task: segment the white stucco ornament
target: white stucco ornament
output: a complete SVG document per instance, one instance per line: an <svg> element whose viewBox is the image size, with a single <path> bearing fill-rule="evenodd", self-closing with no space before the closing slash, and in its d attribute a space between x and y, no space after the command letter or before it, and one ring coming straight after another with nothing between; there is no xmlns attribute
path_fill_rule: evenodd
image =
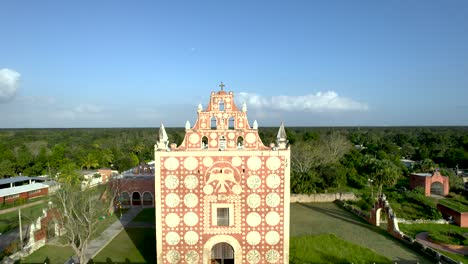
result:
<svg viewBox="0 0 468 264"><path fill-rule="evenodd" d="M167 206L170 207L175 207L179 205L180 200L178 195L174 193L169 193L171 194L166 195L166 197L165 201Z"/></svg>
<svg viewBox="0 0 468 264"><path fill-rule="evenodd" d="M195 207L198 203L198 196L193 193L189 193L184 196L184 203L187 207L191 208Z"/></svg>
<svg viewBox="0 0 468 264"><path fill-rule="evenodd" d="M266 164L268 169L273 171L279 169L281 165L281 160L277 157L270 157L269 159L268 157Z"/></svg>
<svg viewBox="0 0 468 264"><path fill-rule="evenodd" d="M180 217L175 213L168 213L170 214L166 215L165 220L166 225L172 228L173 228L179 225L180 219Z"/></svg>
<svg viewBox="0 0 468 264"><path fill-rule="evenodd" d="M267 177L266 182L267 186L272 189L275 189L279 187L281 183L281 178L276 174L271 174Z"/></svg>
<svg viewBox="0 0 468 264"><path fill-rule="evenodd" d="M276 231L269 231L265 236L265 241L270 245L274 245L278 244L280 240L280 236L278 232Z"/></svg>
<svg viewBox="0 0 468 264"><path fill-rule="evenodd" d="M261 168L262 162L260 158L256 156L252 156L254 157L250 157L247 161L247 165L250 170L254 170L255 171Z"/></svg>
<svg viewBox="0 0 468 264"><path fill-rule="evenodd" d="M179 263L180 261L180 254L179 252L174 250L169 250L166 256L167 261L172 264Z"/></svg>
<svg viewBox="0 0 468 264"><path fill-rule="evenodd" d="M254 246L255 245L259 244L261 240L261 236L259 232L255 231L252 231L248 233L246 237L247 243Z"/></svg>
<svg viewBox="0 0 468 264"><path fill-rule="evenodd" d="M185 243L187 243L189 245L195 245L197 242L198 244L199 236L196 232L192 231L189 231L185 233L184 238Z"/></svg>
<svg viewBox="0 0 468 264"><path fill-rule="evenodd" d="M174 170L178 168L179 166L179 161L174 157L169 157L164 161L164 165L166 169L170 170Z"/></svg>
<svg viewBox="0 0 468 264"><path fill-rule="evenodd" d="M266 257L265 257L268 263L277 263L279 259L280 255L278 251L274 250L270 250L266 252Z"/></svg>
<svg viewBox="0 0 468 264"><path fill-rule="evenodd" d="M184 166L186 169L192 171L190 170L195 170L198 166L198 160L194 157L187 157L184 161Z"/></svg>
<svg viewBox="0 0 468 264"><path fill-rule="evenodd" d="M203 165L206 167L210 167L213 163L213 159L210 157L205 157L203 160Z"/></svg>
<svg viewBox="0 0 468 264"><path fill-rule="evenodd" d="M280 221L281 218L280 217L279 213L275 212L276 211L271 211L266 215L265 219L268 225L272 226L276 226Z"/></svg>
<svg viewBox="0 0 468 264"><path fill-rule="evenodd" d="M232 160L232 165L236 167L240 166L242 163L242 159L239 157L233 157Z"/></svg>
<svg viewBox="0 0 468 264"><path fill-rule="evenodd" d="M250 194L247 198L247 203L250 208L254 209L260 206L261 202L261 196L255 193L254 194Z"/></svg>
<svg viewBox="0 0 468 264"><path fill-rule="evenodd" d="M200 138L198 134L194 133L190 135L189 138L190 143L195 144L197 144L199 142Z"/></svg>
<svg viewBox="0 0 468 264"><path fill-rule="evenodd" d="M199 219L197 214L193 212L189 212L184 215L184 223L188 226L195 226L198 222Z"/></svg>
<svg viewBox="0 0 468 264"><path fill-rule="evenodd" d="M252 264L255 264L260 262L260 255L259 251L255 250L250 250L247 254L247 261Z"/></svg>
<svg viewBox="0 0 468 264"><path fill-rule="evenodd" d="M247 223L250 227L254 227L258 226L261 222L261 217L258 213L254 212L250 213L249 213L247 217Z"/></svg>
<svg viewBox="0 0 468 264"><path fill-rule="evenodd" d="M174 232L168 232L166 235L166 242L170 245L174 245L178 244L180 240L180 235L179 237L178 233Z"/></svg>
<svg viewBox="0 0 468 264"><path fill-rule="evenodd" d="M184 184L187 189L193 189L197 187L198 185L198 178L194 175L189 175L185 177Z"/></svg>
<svg viewBox="0 0 468 264"><path fill-rule="evenodd" d="M247 180L247 184L250 189L256 189L260 187L261 185L261 179L260 177L256 175L251 175Z"/></svg>
<svg viewBox="0 0 468 264"><path fill-rule="evenodd" d="M276 193L271 193L266 196L266 204L271 207L275 207L279 205L280 203L280 196Z"/></svg>
<svg viewBox="0 0 468 264"><path fill-rule="evenodd" d="M253 133L249 133L245 136L247 137L245 138L247 143L251 144L255 143L257 139L255 134Z"/></svg>
<svg viewBox="0 0 468 264"><path fill-rule="evenodd" d="M199 255L196 251L192 250L187 252L185 257L186 263L191 264L195 264L199 262Z"/></svg>
<svg viewBox="0 0 468 264"><path fill-rule="evenodd" d="M177 188L179 184L179 180L178 180L177 176L173 175L168 175L165 180L165 186L169 189L173 189Z"/></svg>

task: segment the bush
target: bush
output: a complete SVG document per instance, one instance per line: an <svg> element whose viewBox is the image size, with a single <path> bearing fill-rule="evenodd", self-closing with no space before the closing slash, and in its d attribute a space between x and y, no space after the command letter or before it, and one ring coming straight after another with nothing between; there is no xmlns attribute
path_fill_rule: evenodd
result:
<svg viewBox="0 0 468 264"><path fill-rule="evenodd" d="M468 242L466 237L461 233L454 230L446 231L433 231L435 230L431 231L430 230L429 237L432 241L444 244L463 245L467 242Z"/></svg>

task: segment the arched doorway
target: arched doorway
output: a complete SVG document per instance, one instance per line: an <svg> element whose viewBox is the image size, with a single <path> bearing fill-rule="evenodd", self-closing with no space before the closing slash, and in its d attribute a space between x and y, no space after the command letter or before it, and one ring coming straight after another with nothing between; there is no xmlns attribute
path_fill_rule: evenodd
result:
<svg viewBox="0 0 468 264"><path fill-rule="evenodd" d="M431 184L431 195L443 195L444 193L444 187L442 183L438 182L435 182Z"/></svg>
<svg viewBox="0 0 468 264"><path fill-rule="evenodd" d="M143 205L148 206L152 206L153 204L153 198L151 193L149 192L144 192L143 197Z"/></svg>
<svg viewBox="0 0 468 264"><path fill-rule="evenodd" d="M233 264L234 262L234 250L232 246L227 243L223 242L220 243L216 244L215 244L211 250L211 263L220 264Z"/></svg>
<svg viewBox="0 0 468 264"><path fill-rule="evenodd" d="M139 192L133 192L132 197L132 206L140 206L142 204L141 201L141 196Z"/></svg>
<svg viewBox="0 0 468 264"><path fill-rule="evenodd" d="M130 195L126 192L122 192L120 197L120 201L122 206L130 206Z"/></svg>

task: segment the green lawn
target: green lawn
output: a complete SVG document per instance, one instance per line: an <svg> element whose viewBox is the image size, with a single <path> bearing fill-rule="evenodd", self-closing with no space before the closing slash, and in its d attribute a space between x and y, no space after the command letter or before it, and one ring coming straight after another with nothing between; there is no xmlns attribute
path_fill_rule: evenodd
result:
<svg viewBox="0 0 468 264"><path fill-rule="evenodd" d="M4 233L9 230L13 229L19 226L18 217L18 210L3 214L0 215L0 233ZM35 221L38 217L42 215L42 209L47 207L47 203L43 203L36 205L21 209L23 224L29 224L33 220Z"/></svg>
<svg viewBox="0 0 468 264"><path fill-rule="evenodd" d="M67 246L67 247L54 246L50 245L45 245L35 252L29 256L19 262L23 264L32 263L44 263L48 257L50 264L62 264L74 254L73 248Z"/></svg>
<svg viewBox="0 0 468 264"><path fill-rule="evenodd" d="M95 262L107 262L109 259L114 262L124 262L128 260L132 263L156 263L156 252L155 254L156 246L155 229L149 228L130 228L124 230L111 241L93 260Z"/></svg>
<svg viewBox="0 0 468 264"><path fill-rule="evenodd" d="M315 263L393 263L387 258L377 254L373 251L367 248L361 247L341 239L332 234L321 234L323 235L292 237L290 241L290 263L294 264Z"/></svg>
<svg viewBox="0 0 468 264"><path fill-rule="evenodd" d="M439 200L439 203L448 207L458 212L468 212L468 200L461 196L456 196L452 198L447 198Z"/></svg>
<svg viewBox="0 0 468 264"><path fill-rule="evenodd" d="M145 208L147 209L143 209L133 220L133 222L144 222L155 223L155 208Z"/></svg>

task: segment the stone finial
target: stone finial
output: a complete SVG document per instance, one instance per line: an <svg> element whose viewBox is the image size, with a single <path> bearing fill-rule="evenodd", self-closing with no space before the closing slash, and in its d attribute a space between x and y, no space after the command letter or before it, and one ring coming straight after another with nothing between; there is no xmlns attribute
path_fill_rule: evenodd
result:
<svg viewBox="0 0 468 264"><path fill-rule="evenodd" d="M284 123L282 122L277 134L277 140L276 144L279 149L286 149L288 144L287 135L284 127Z"/></svg>
<svg viewBox="0 0 468 264"><path fill-rule="evenodd" d="M203 108L202 109L202 105L201 102L198 106L198 110L197 108L198 112L201 112Z"/></svg>
<svg viewBox="0 0 468 264"><path fill-rule="evenodd" d="M159 129L159 140L157 141L156 148L159 150L167 150L169 141L168 142L168 137L163 124L161 122L161 125Z"/></svg>
<svg viewBox="0 0 468 264"><path fill-rule="evenodd" d="M243 102L242 106L242 110L243 112L247 112L247 107L246 102Z"/></svg>
<svg viewBox="0 0 468 264"><path fill-rule="evenodd" d="M187 120L185 125L185 129L188 130L191 128L190 122Z"/></svg>
<svg viewBox="0 0 468 264"><path fill-rule="evenodd" d="M258 125L257 120L254 120L253 125L253 129L257 129L256 130L258 129Z"/></svg>

